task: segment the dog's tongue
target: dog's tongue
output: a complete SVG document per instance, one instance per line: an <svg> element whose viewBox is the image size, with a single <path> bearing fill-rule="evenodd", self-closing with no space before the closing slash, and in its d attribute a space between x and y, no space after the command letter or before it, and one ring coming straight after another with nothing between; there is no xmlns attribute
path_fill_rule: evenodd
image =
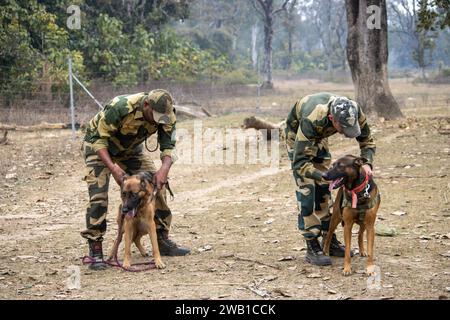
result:
<svg viewBox="0 0 450 320"><path fill-rule="evenodd" d="M135 208L131 210L128 214L130 217L135 217L137 210L136 208Z"/></svg>
<svg viewBox="0 0 450 320"><path fill-rule="evenodd" d="M330 183L329 187L329 191L330 191L334 190L335 186L339 184L343 179L344 178L340 178L335 180L334 180Z"/></svg>

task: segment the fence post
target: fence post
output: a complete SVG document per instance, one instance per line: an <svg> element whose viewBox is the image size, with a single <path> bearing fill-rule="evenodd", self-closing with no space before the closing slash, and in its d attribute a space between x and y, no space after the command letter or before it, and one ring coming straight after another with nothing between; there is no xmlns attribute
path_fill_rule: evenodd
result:
<svg viewBox="0 0 450 320"><path fill-rule="evenodd" d="M72 136L72 140L75 140L76 138L75 125L75 119L74 104L73 91L72 72L72 61L70 56L68 59L69 77L70 97L70 102L71 120Z"/></svg>

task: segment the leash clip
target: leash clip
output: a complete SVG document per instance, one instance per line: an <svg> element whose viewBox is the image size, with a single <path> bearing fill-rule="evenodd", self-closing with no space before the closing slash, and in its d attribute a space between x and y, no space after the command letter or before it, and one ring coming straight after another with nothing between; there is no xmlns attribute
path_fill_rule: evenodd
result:
<svg viewBox="0 0 450 320"><path fill-rule="evenodd" d="M364 191L363 197L367 199L370 198L370 192L369 194L370 184L368 183Z"/></svg>

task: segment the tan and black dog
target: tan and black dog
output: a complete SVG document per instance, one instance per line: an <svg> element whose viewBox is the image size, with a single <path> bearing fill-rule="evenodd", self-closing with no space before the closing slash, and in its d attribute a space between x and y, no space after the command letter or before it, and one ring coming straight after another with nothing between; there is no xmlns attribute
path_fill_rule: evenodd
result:
<svg viewBox="0 0 450 320"><path fill-rule="evenodd" d="M120 205L117 220L119 227L119 235L115 242L109 258L110 260L116 257L118 248L123 234L125 241L123 267L128 269L131 265L131 244L134 242L136 246L144 257L148 256L141 242L141 238L145 235L149 235L151 240L154 262L156 267L160 269L165 268L165 264L162 261L157 241L156 226L154 219L155 215L155 203L157 190L153 184L151 174L146 172L136 175L124 177L121 189L122 204Z"/></svg>
<svg viewBox="0 0 450 320"><path fill-rule="evenodd" d="M334 205L328 234L324 244L323 252L328 255L332 236L336 228L341 221L343 221L345 246L345 254L343 275L351 275L351 258L350 254L351 246L352 228L355 223L360 225L358 238L359 252L360 256L367 256L366 273L369 275L375 275L375 270L373 262L374 256L374 249L375 227L376 216L380 203L380 194L378 188L373 179L364 169L365 159L356 157L351 155L348 155L337 160L331 169L324 173L324 179L331 181L330 190L339 188ZM364 248L364 231L367 231L367 254Z"/></svg>

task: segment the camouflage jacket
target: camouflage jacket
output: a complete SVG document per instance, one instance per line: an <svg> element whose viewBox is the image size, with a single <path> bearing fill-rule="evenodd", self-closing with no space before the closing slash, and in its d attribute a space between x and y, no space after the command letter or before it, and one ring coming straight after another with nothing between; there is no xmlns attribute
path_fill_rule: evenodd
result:
<svg viewBox="0 0 450 320"><path fill-rule="evenodd" d="M313 159L317 157L318 147L322 139L325 139L337 132L328 116L330 113L330 106L336 97L330 93L318 93L316 94L308 95L297 101L289 114L286 123L286 141L289 157L292 162L292 169L297 170L300 175L310 179L321 180L321 172L313 167ZM356 139L359 144L362 156L372 165L376 147L367 122L366 117L358 105L358 120L361 130L361 134Z"/></svg>
<svg viewBox="0 0 450 320"><path fill-rule="evenodd" d="M151 124L143 117L143 109L144 103L147 93L138 93L130 95L124 95L116 97L111 101L89 122L84 140L92 144L92 147L96 153L100 149L107 148L111 156L120 156L133 153L137 147L142 148L141 144L148 137L157 132L157 139L160 146L161 155L161 159L165 156L170 156L175 162L175 146L176 142L175 138L176 122L175 116L168 124Z"/></svg>

